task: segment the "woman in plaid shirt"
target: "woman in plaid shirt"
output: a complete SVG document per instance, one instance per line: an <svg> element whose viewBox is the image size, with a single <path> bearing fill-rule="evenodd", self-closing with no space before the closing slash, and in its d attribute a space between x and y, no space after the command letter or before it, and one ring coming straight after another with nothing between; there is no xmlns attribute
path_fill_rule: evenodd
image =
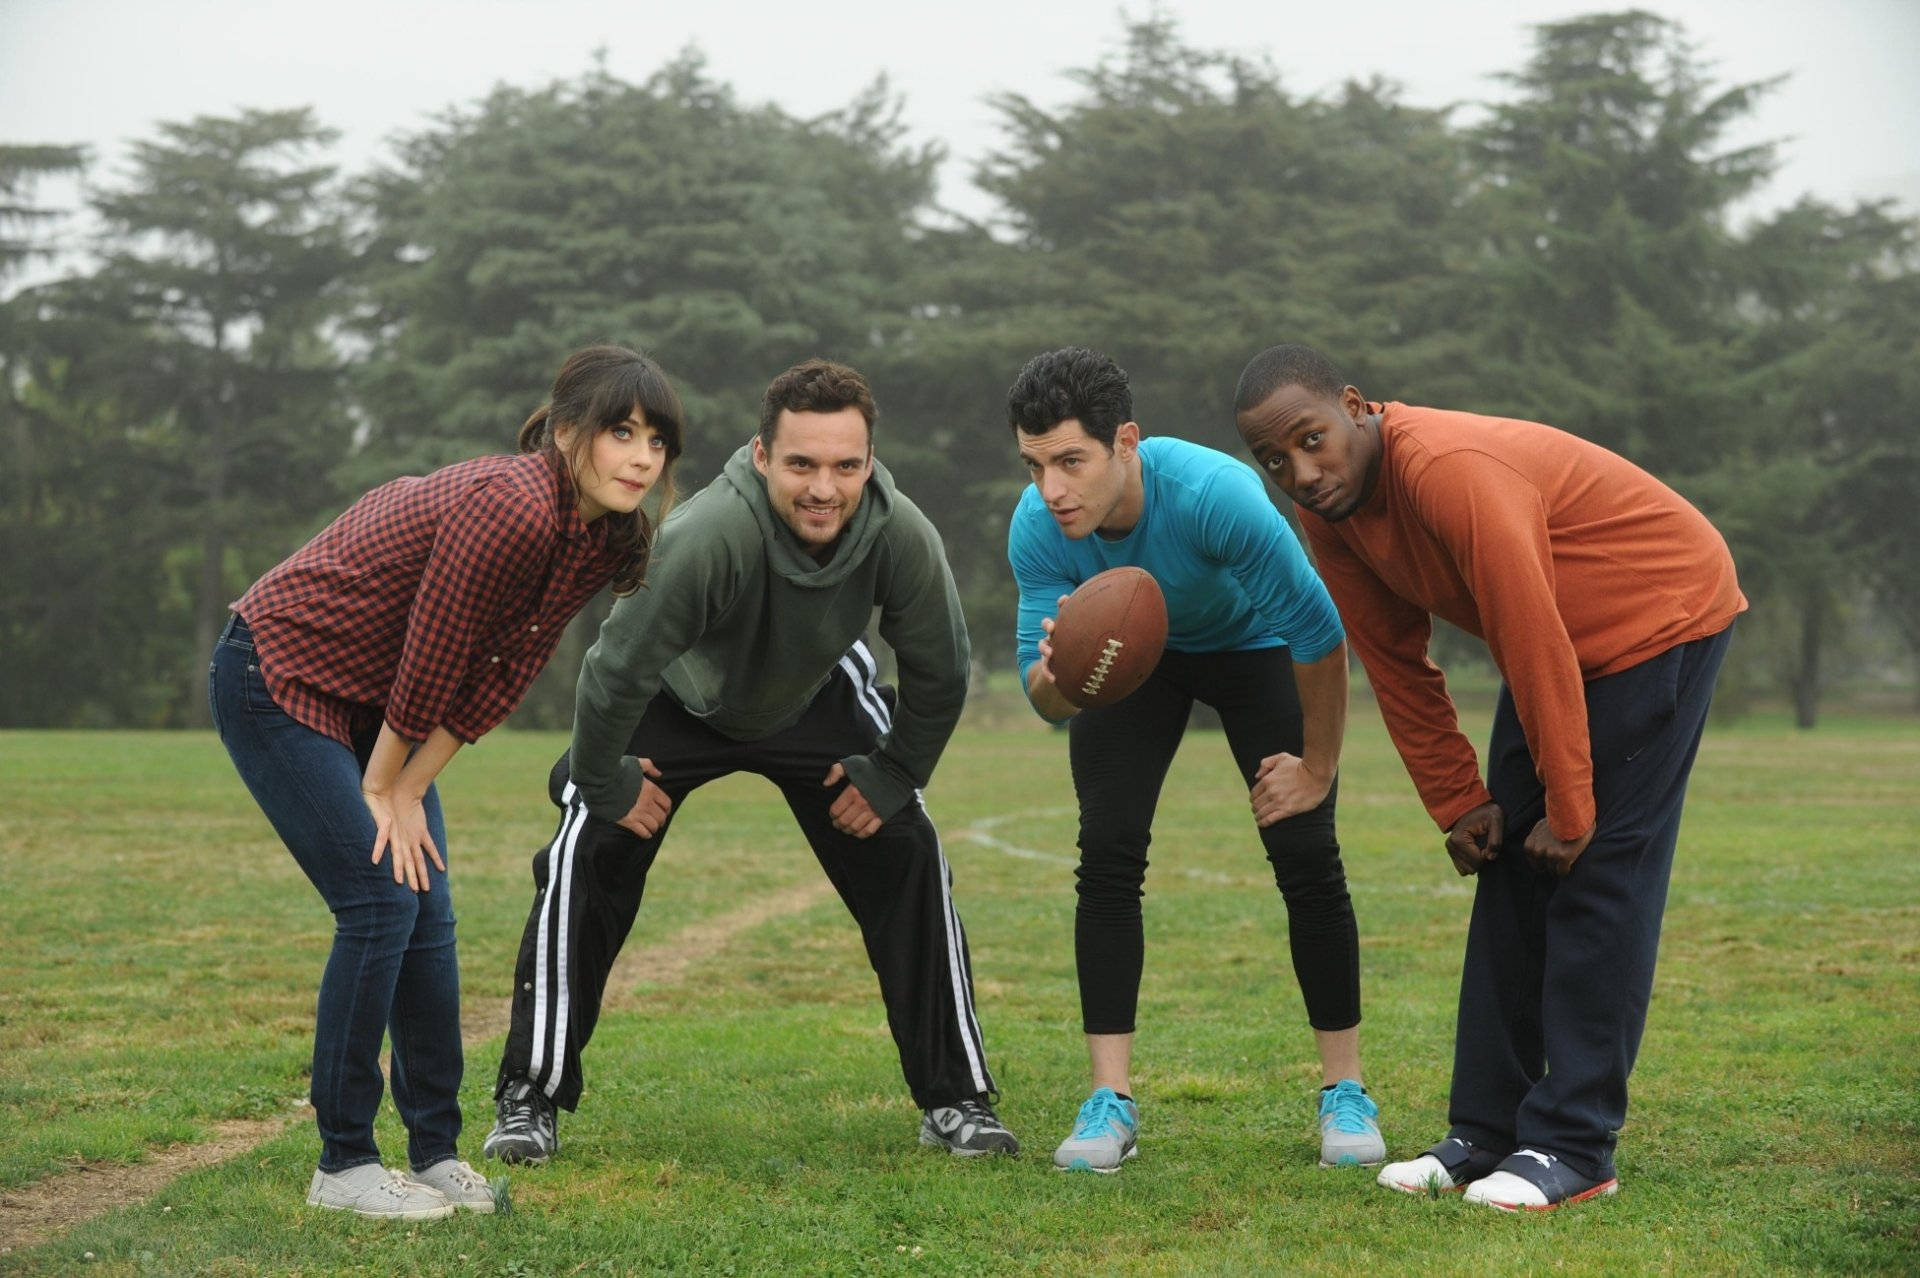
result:
<svg viewBox="0 0 1920 1278"><path fill-rule="evenodd" d="M662 514L672 498L671 464L681 451L683 411L676 393L653 361L625 348L598 345L572 354L559 373L549 399L520 429L517 456L486 456L377 487L243 595L215 649L209 679L214 722L244 782L335 917L336 933L318 998L311 1094L323 1148L306 1202L385 1218L420 1219L494 1207L486 1182L457 1156L462 1052L445 827L434 779L456 752L505 719L550 657L567 623L603 585L630 594L644 578L653 530L640 502L655 489ZM394 1101L409 1131L410 1174L383 1169L372 1131L383 1088L378 1050L390 1031Z"/></svg>

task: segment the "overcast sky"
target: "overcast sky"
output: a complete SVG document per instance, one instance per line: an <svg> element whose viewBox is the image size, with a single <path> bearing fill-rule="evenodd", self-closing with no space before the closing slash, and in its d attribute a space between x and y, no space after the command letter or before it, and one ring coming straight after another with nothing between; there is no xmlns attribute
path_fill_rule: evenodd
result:
<svg viewBox="0 0 1920 1278"><path fill-rule="evenodd" d="M582 72L602 47L613 75L637 82L688 44L705 52L712 72L749 102L771 100L802 116L839 106L882 70L902 95L914 138L948 145L942 202L976 216L989 207L967 184L968 167L996 141L985 95L1011 89L1052 105L1074 95L1061 73L1117 50L1123 11L1144 16L1149 6L1100 0L967 0L951 5L882 0L334 0L0 0L0 142L88 143L95 151L97 180L113 178L128 141L149 135L157 121L307 104L344 135L335 157L349 171L371 165L391 135L422 127L436 110L473 101L499 82L530 86ZM1724 84L1791 74L1733 141L1783 140L1781 175L1744 213L1767 211L1811 191L1837 202L1892 195L1920 214L1920 0L1648 0L1647 7L1682 22ZM1165 6L1192 45L1269 55L1294 93L1330 93L1345 80L1380 73L1403 84L1405 100L1424 106L1501 96L1494 73L1520 67L1530 50L1529 25L1608 7L1551 0L1485 0L1465 5L1419 0L1189 0ZM77 191L43 187L42 200L66 203Z"/></svg>

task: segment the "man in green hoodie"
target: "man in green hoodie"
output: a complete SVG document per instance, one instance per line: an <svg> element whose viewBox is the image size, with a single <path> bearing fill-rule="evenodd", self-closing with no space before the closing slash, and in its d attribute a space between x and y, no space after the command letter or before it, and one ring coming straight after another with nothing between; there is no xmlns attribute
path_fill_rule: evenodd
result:
<svg viewBox="0 0 1920 1278"><path fill-rule="evenodd" d="M517 964L512 1021L496 1089L497 1121L482 1150L509 1163L544 1163L557 1148L556 1108L575 1110L583 1083L580 1056L595 1026L606 979L640 905L647 873L684 796L713 778L747 770L777 784L815 854L861 928L908 1084L923 1115L919 1141L964 1156L1018 1151L989 1104L995 1091L974 1013L968 952L938 836L918 798L959 717L967 692L969 640L938 532L872 456L873 395L855 370L813 359L783 372L765 392L758 437L735 453L716 480L662 524L645 587L617 601L580 673L572 749L556 764L549 786L563 814L556 837L533 861L537 890ZM877 606L880 634L896 653L899 690L881 685L863 636Z"/></svg>

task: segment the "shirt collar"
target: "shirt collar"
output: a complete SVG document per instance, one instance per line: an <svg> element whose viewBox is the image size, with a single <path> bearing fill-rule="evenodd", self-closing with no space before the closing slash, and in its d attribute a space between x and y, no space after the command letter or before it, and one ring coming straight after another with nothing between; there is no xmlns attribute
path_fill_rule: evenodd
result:
<svg viewBox="0 0 1920 1278"><path fill-rule="evenodd" d="M542 455L540 459L543 471L547 474L553 498L553 509L556 530L565 541L589 539L604 545L606 534L604 518L591 526L581 519L578 510L578 498L570 477L565 474L564 467L556 470Z"/></svg>

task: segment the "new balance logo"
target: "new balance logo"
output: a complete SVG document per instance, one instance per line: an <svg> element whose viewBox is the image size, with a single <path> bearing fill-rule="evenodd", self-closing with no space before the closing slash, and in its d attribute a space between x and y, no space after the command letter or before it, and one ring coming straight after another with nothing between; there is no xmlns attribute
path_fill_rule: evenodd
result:
<svg viewBox="0 0 1920 1278"><path fill-rule="evenodd" d="M1000 1123L990 1107L982 1101L967 1100L954 1105L937 1107L924 1111L920 1134L920 1144L943 1147L960 1157L993 1153L1017 1154L1019 1143Z"/></svg>
<svg viewBox="0 0 1920 1278"><path fill-rule="evenodd" d="M958 1139L963 1142L971 1139L975 1130L974 1125L965 1121L965 1116L956 1108L941 1108L931 1112L930 1116L938 1129L944 1134L951 1136L958 1132Z"/></svg>

